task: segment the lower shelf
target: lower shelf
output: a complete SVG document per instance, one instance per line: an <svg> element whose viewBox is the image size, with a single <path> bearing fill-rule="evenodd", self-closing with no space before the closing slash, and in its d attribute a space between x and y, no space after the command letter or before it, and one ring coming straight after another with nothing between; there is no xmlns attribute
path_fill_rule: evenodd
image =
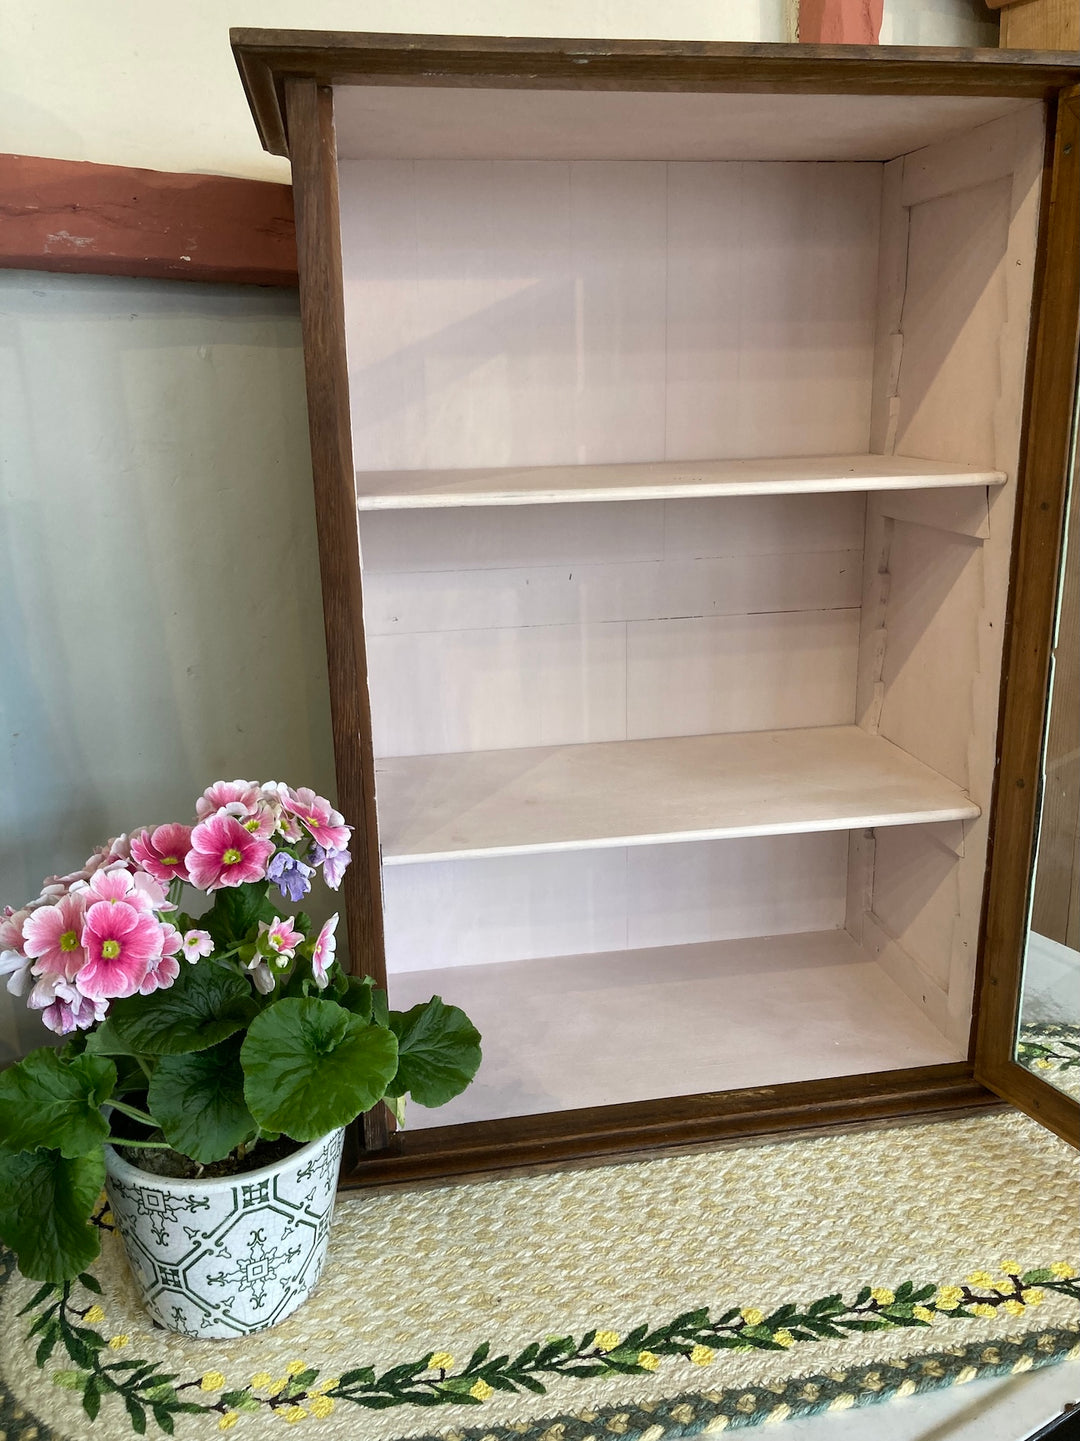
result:
<svg viewBox="0 0 1080 1441"><path fill-rule="evenodd" d="M438 1111L410 1105L406 1118L410 1130L573 1109L942 1064L961 1060L960 1053L844 931L832 931L408 973L389 978L391 1004L404 1009L435 993L466 1010L483 1034L484 1060L478 1077L464 1094Z"/></svg>

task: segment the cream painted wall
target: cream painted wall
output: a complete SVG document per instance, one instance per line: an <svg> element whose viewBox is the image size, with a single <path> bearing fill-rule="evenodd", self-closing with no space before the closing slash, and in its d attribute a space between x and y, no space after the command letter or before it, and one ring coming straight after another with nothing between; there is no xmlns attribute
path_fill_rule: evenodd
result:
<svg viewBox="0 0 1080 1441"><path fill-rule="evenodd" d="M100 840L134 824L185 816L209 779L240 774L334 787L296 302L293 292L0 272L0 735L0 905L35 896L43 875L75 867ZM0 147L7 151L148 167L288 179L287 163L261 153L229 50L229 25L782 41L791 0L350 0L193 0L179 9L141 0L5 0L0 28ZM995 43L979 0L888 0L883 38L898 43ZM43 1038L36 1021L0 988L0 1059Z"/></svg>
<svg viewBox="0 0 1080 1441"><path fill-rule="evenodd" d="M788 40L796 0L306 0L190 0L180 8L139 0L6 0L0 54L0 133L3 150L171 170L221 173L287 180L287 162L261 152L227 43L229 27L238 26L476 34L768 41ZM997 22L979 0L886 0L883 44L997 45Z"/></svg>

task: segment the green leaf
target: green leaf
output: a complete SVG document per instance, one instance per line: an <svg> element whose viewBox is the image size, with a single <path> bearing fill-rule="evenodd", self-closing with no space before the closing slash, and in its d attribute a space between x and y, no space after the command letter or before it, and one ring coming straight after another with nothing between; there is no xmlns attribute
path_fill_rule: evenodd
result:
<svg viewBox="0 0 1080 1441"><path fill-rule="evenodd" d="M264 1009L251 1023L241 1050L247 1105L260 1127L281 1131L297 1141L311 1141L347 1123L381 1099L397 1065L397 1042L391 1031L367 1023L328 999L285 998Z"/></svg>
<svg viewBox="0 0 1080 1441"><path fill-rule="evenodd" d="M200 926L210 932L218 949L224 949L246 939L259 920L267 901L265 883L250 882L236 887L225 887L218 891L214 906L200 919Z"/></svg>
<svg viewBox="0 0 1080 1441"><path fill-rule="evenodd" d="M104 1057L82 1054L65 1061L50 1048L41 1048L0 1074L0 1145L13 1152L32 1151L38 1148L55 1148L67 1159L91 1154L103 1144L109 1127L99 1108L112 1093L116 1080L116 1067Z"/></svg>
<svg viewBox="0 0 1080 1441"><path fill-rule="evenodd" d="M87 1272L79 1275L77 1279L84 1288L98 1295L103 1294L101 1285L92 1273Z"/></svg>
<svg viewBox="0 0 1080 1441"><path fill-rule="evenodd" d="M368 976L362 979L354 976L345 976L340 973L337 978L342 982L339 992L336 985L334 999L343 1007L366 1022L372 1018L373 1004L372 995L374 983Z"/></svg>
<svg viewBox="0 0 1080 1441"><path fill-rule="evenodd" d="M100 1247L98 1229L88 1223L104 1182L104 1153L100 1147L96 1154L65 1160L58 1150L0 1154L0 1238L17 1254L20 1271L30 1279L53 1282L73 1279L97 1257Z"/></svg>
<svg viewBox="0 0 1080 1441"><path fill-rule="evenodd" d="M169 1056L206 1050L243 1028L258 1010L247 978L203 961L195 965L184 965L174 985L145 996L139 995L113 1002L110 1015L99 1031L108 1033L107 1042L115 1040L129 1052Z"/></svg>
<svg viewBox="0 0 1080 1441"><path fill-rule="evenodd" d="M57 1287L50 1283L45 1283L34 1295L16 1314L20 1316L35 1308L48 1297L57 1291ZM29 1334L33 1335L33 1329Z"/></svg>
<svg viewBox="0 0 1080 1441"><path fill-rule="evenodd" d="M390 1011L389 1023L398 1039L398 1070L387 1092L396 1097L408 1092L416 1103L430 1108L444 1104L465 1089L478 1070L481 1060L480 1034L462 1010L445 1004L436 996L404 1013Z"/></svg>
<svg viewBox="0 0 1080 1441"><path fill-rule="evenodd" d="M101 1395L98 1385L97 1379L93 1374L86 1378L82 1401L85 1412L90 1421L95 1420L99 1412Z"/></svg>
<svg viewBox="0 0 1080 1441"><path fill-rule="evenodd" d="M240 1062L240 1036L234 1036L208 1049L183 1055L163 1055L148 1088L148 1107L172 1148L202 1165L221 1160L255 1133L256 1124L244 1100L244 1075Z"/></svg>

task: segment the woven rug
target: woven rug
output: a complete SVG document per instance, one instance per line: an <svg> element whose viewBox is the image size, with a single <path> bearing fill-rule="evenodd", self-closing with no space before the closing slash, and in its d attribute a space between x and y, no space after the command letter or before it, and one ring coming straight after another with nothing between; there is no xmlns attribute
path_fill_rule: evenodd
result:
<svg viewBox="0 0 1080 1441"><path fill-rule="evenodd" d="M164 1432L195 1441L236 1429L235 1441L277 1434L290 1424L330 1441L518 1441L611 1441L718 1433L829 1408L837 1409L1080 1356L1076 1157L1069 1147L1015 1111L983 1117L411 1193L353 1194L340 1200L326 1270L313 1298L279 1327L254 1338L201 1342L153 1330L139 1309L117 1239L107 1232L93 1277L61 1294L27 1282L9 1265L0 1300L0 1433L24 1441L92 1436L98 1441Z"/></svg>
<svg viewBox="0 0 1080 1441"><path fill-rule="evenodd" d="M1030 1022L1021 1024L1018 1038L1017 1058L1025 1067L1074 1099L1080 1100L1080 1026L1062 1022Z"/></svg>

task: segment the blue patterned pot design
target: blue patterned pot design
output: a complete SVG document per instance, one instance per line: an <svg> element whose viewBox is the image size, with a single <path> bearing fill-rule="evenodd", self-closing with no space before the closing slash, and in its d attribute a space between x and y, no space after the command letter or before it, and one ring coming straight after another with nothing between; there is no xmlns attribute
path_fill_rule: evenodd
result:
<svg viewBox="0 0 1080 1441"><path fill-rule="evenodd" d="M295 1310L315 1286L324 1260L335 1197L344 1131L339 1128L268 1167L236 1176L200 1182L156 1176L129 1164L110 1147L106 1147L106 1192L143 1303L155 1321L173 1331L202 1338L224 1338L253 1333L276 1324Z"/></svg>

